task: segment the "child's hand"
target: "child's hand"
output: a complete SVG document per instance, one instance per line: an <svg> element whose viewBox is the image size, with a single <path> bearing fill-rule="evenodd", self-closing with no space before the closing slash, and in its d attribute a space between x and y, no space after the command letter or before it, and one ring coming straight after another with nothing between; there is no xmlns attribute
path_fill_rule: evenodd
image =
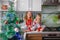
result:
<svg viewBox="0 0 60 40"><path fill-rule="evenodd" d="M37 28L36 32L37 30L38 32L42 30L42 27L38 27L40 28Z"/></svg>
<svg viewBox="0 0 60 40"><path fill-rule="evenodd" d="M26 30L23 32L30 32L30 30Z"/></svg>
<svg viewBox="0 0 60 40"><path fill-rule="evenodd" d="M44 30L44 28L42 27L36 30L36 31L40 32Z"/></svg>

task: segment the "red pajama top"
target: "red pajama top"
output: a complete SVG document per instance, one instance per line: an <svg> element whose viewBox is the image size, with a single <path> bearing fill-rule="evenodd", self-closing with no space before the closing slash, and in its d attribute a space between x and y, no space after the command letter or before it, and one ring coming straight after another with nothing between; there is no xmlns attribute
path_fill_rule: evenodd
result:
<svg viewBox="0 0 60 40"><path fill-rule="evenodd" d="M28 26L32 26L32 19L31 18L26 21L26 26L27 24L28 30L32 31L30 30L32 29Z"/></svg>

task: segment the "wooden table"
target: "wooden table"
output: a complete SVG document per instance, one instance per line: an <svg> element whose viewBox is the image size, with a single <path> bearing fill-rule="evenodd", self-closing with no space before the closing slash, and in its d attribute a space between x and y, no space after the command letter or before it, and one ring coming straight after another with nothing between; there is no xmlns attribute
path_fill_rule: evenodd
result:
<svg viewBox="0 0 60 40"><path fill-rule="evenodd" d="M60 34L60 32L27 32L26 35L26 40L42 40L42 38L44 35L51 34Z"/></svg>

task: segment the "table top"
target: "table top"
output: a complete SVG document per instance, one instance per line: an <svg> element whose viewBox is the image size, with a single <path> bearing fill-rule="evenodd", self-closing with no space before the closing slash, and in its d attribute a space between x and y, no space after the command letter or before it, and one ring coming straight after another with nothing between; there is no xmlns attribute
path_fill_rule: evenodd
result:
<svg viewBox="0 0 60 40"><path fill-rule="evenodd" d="M56 34L59 33L60 35L60 32L41 32L33 31L31 32L26 32L26 34L34 34L39 33L44 34L48 33L46 34L51 33L53 33L51 34L56 33Z"/></svg>

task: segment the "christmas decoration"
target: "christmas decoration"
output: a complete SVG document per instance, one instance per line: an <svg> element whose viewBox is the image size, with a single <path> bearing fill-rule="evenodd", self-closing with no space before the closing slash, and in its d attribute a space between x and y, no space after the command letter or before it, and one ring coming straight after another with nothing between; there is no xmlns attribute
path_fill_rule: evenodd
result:
<svg viewBox="0 0 60 40"><path fill-rule="evenodd" d="M16 33L15 37L19 40L23 40L23 37L20 33L18 28L15 28Z"/></svg>
<svg viewBox="0 0 60 40"><path fill-rule="evenodd" d="M14 36L16 36L17 40L22 40L22 37L20 37L22 33L22 31L19 24L19 18L16 16L16 12L14 11L14 9L13 9L14 6L13 5L15 4L12 1L9 1L9 4L10 4L10 8L8 9L8 12L6 12L6 20L3 20L2 24L3 23L2 26L3 27L2 30L3 30L3 34L2 35L4 34L5 36L2 37L3 38L3 40L8 40L8 39L15 40L15 38L14 39L12 39ZM16 35L17 35L17 36ZM6 38L5 37L6 37ZM5 39L4 38L5 38Z"/></svg>
<svg viewBox="0 0 60 40"><path fill-rule="evenodd" d="M2 5L2 7L0 7L4 10L7 10L8 8L8 6L6 5Z"/></svg>

